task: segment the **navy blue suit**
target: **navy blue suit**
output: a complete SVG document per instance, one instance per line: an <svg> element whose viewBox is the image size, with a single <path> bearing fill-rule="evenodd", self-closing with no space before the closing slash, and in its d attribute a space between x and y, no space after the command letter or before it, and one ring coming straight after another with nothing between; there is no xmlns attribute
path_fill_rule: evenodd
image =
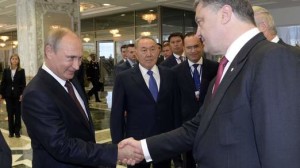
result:
<svg viewBox="0 0 300 168"><path fill-rule="evenodd" d="M176 60L176 57L173 55L172 55L160 63L161 66L165 66L166 67L171 68L179 64L178 63Z"/></svg>
<svg viewBox="0 0 300 168"><path fill-rule="evenodd" d="M120 73L116 78L113 91L113 96L110 123L111 135L113 143L118 143L127 137L133 137L136 139L141 139L162 133L172 130L179 126L178 117L179 113L178 108L175 107L175 102L176 86L175 77L172 71L165 67L159 67L160 79L160 87L158 95L157 102L153 98L147 86L138 65L135 67ZM125 120L125 112L127 112L126 121Z"/></svg>
<svg viewBox="0 0 300 168"><path fill-rule="evenodd" d="M180 152L193 149L193 155L200 168L281 168L285 167L292 168L300 168L300 137L299 133L300 127L300 105L300 91L299 87L300 79L300 57L299 53L294 53L286 47L267 41L261 32L247 42L240 50L231 64L222 81L214 97L211 94L213 86L214 80L210 84L204 103L201 109L195 117L180 128L168 133L146 139L152 159L157 160L164 159Z"/></svg>
<svg viewBox="0 0 300 168"><path fill-rule="evenodd" d="M40 69L35 77L30 82L24 91L23 95L22 112L23 119L30 137L33 151L33 161L32 159L33 168L51 168L55 167L64 168L97 167L100 165L107 166L115 166L117 161L117 145L109 145L105 146L100 144L96 144L94 130L90 113L88 107L88 103L83 91L80 86L79 82L75 78L71 81L83 100L89 118L89 122L87 122L74 101L62 85L57 80L44 70Z"/></svg>
<svg viewBox="0 0 300 168"><path fill-rule="evenodd" d="M11 151L4 138L0 129L0 167L3 168L11 168L12 164L12 156Z"/></svg>

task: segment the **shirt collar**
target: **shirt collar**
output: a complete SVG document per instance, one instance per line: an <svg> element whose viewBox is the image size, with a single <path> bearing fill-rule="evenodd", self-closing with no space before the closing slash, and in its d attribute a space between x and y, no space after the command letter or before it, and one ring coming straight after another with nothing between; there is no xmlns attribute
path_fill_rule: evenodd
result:
<svg viewBox="0 0 300 168"><path fill-rule="evenodd" d="M260 33L258 29L259 28L253 28L243 34L234 41L229 47L225 55L228 61L230 62L234 61L233 60L244 45L252 38L259 33Z"/></svg>
<svg viewBox="0 0 300 168"><path fill-rule="evenodd" d="M190 61L188 58L188 61L189 67L194 66L192 65L197 64L202 65L203 63L203 57L202 57L198 60L199 61L195 63Z"/></svg>
<svg viewBox="0 0 300 168"><path fill-rule="evenodd" d="M174 53L173 54L176 59L180 59L181 55L178 55Z"/></svg>
<svg viewBox="0 0 300 168"><path fill-rule="evenodd" d="M139 64L139 68L143 76L147 74L148 70L149 69L144 68L141 64ZM159 74L159 71L157 66L155 64L151 69L152 72L153 70L153 74Z"/></svg>
<svg viewBox="0 0 300 168"><path fill-rule="evenodd" d="M271 40L271 42L276 43L278 43L280 39L279 38L277 35Z"/></svg>
<svg viewBox="0 0 300 168"><path fill-rule="evenodd" d="M54 75L53 71L50 70L45 64L46 63L43 63L42 68L44 70L47 72L53 77L64 87L66 82L66 81L60 78L55 74Z"/></svg>

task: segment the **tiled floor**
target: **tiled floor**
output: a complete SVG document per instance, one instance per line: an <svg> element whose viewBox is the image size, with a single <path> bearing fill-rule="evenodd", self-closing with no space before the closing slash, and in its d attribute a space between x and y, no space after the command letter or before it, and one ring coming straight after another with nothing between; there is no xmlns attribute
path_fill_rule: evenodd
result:
<svg viewBox="0 0 300 168"><path fill-rule="evenodd" d="M9 138L8 135L8 128L7 130L8 125L6 120L7 114L5 108L5 104L1 103L0 108L0 128L6 140L12 151L13 157L13 168L31 168L32 166L31 162L32 158L31 142L29 137L28 137L26 129L22 122L22 133L21 138ZM99 103L96 102L92 99L90 102L90 108L95 128L96 139L97 143L108 143L111 141L109 129L109 118L110 114L111 104L112 95L111 88L105 88L106 92L100 93L101 101L103 102ZM117 165L118 168L123 168L125 167Z"/></svg>

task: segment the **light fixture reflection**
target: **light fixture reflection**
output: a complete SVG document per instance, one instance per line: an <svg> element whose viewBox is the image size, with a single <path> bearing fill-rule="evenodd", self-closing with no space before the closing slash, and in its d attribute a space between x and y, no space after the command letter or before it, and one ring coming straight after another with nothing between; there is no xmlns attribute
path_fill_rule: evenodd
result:
<svg viewBox="0 0 300 168"><path fill-rule="evenodd" d="M121 34L113 34L113 37L121 37Z"/></svg>
<svg viewBox="0 0 300 168"><path fill-rule="evenodd" d="M4 42L8 40L9 38L9 36L0 36L0 39L4 41Z"/></svg>
<svg viewBox="0 0 300 168"><path fill-rule="evenodd" d="M84 40L87 44L90 40L90 38L89 37L85 37L84 39L83 37L83 42Z"/></svg>
<svg viewBox="0 0 300 168"><path fill-rule="evenodd" d="M114 34L118 34L119 32L119 30L117 29L111 29L109 32L114 35Z"/></svg>
<svg viewBox="0 0 300 168"><path fill-rule="evenodd" d="M4 43L0 43L1 48L2 47L5 47L7 45Z"/></svg>
<svg viewBox="0 0 300 168"><path fill-rule="evenodd" d="M147 21L149 24L156 19L156 15L151 13L149 14L144 14L142 15L142 19Z"/></svg>
<svg viewBox="0 0 300 168"><path fill-rule="evenodd" d="M141 36L150 36L151 34L151 32L141 32Z"/></svg>

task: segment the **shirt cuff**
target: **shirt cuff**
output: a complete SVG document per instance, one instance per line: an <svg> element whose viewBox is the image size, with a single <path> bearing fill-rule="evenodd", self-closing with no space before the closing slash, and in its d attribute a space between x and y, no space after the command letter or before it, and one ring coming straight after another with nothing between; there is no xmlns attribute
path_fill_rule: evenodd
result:
<svg viewBox="0 0 300 168"><path fill-rule="evenodd" d="M146 141L146 139L142 139L144 140L141 140L141 144L143 152L146 162L151 162L152 160L152 159L150 155Z"/></svg>

